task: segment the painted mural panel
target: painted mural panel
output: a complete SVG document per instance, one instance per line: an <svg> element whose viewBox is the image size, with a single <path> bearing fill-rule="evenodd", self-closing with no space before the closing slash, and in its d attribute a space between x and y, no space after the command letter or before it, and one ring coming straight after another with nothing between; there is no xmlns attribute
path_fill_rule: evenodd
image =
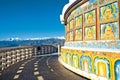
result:
<svg viewBox="0 0 120 80"><path fill-rule="evenodd" d="M66 53L63 52L62 54L62 58L65 63L66 61L66 55L65 57Z"/></svg>
<svg viewBox="0 0 120 80"><path fill-rule="evenodd" d="M71 20L70 23L70 30L73 29L74 25L74 20Z"/></svg>
<svg viewBox="0 0 120 80"><path fill-rule="evenodd" d="M106 77L107 76L107 72L106 65L104 62L99 62L97 63L98 69L98 75L101 76Z"/></svg>
<svg viewBox="0 0 120 80"><path fill-rule="evenodd" d="M116 1L115 3L109 4L100 8L100 17L101 21L104 20L106 20L116 18L118 17L118 3Z"/></svg>
<svg viewBox="0 0 120 80"><path fill-rule="evenodd" d="M76 19L76 28L82 28L82 16L77 16Z"/></svg>
<svg viewBox="0 0 120 80"><path fill-rule="evenodd" d="M71 65L71 56L68 52L66 57L67 59L66 60L67 64Z"/></svg>
<svg viewBox="0 0 120 80"><path fill-rule="evenodd" d="M70 41L73 41L73 32L70 32Z"/></svg>
<svg viewBox="0 0 120 80"><path fill-rule="evenodd" d="M88 56L81 56L80 61L80 66L82 69L83 70L86 72L92 72L92 67L91 58Z"/></svg>
<svg viewBox="0 0 120 80"><path fill-rule="evenodd" d="M85 40L95 40L96 38L96 27L94 26L89 27L85 28Z"/></svg>
<svg viewBox="0 0 120 80"><path fill-rule="evenodd" d="M76 29L75 36L75 40L78 40L76 41L81 40L82 40L82 29L78 29L77 31Z"/></svg>
<svg viewBox="0 0 120 80"><path fill-rule="evenodd" d="M85 25L89 25L95 23L96 21L96 17L95 10L93 10L91 11L86 13L85 16Z"/></svg>
<svg viewBox="0 0 120 80"><path fill-rule="evenodd" d="M89 65L88 60L84 60L83 63L83 69L85 72L89 72Z"/></svg>
<svg viewBox="0 0 120 80"><path fill-rule="evenodd" d="M95 59L94 66L94 70L96 75L104 77L110 78L110 65L109 61L105 58L101 58L97 57Z"/></svg>
<svg viewBox="0 0 120 80"><path fill-rule="evenodd" d="M120 80L120 60L119 60L115 62L115 77L116 79L114 80Z"/></svg>
<svg viewBox="0 0 120 80"><path fill-rule="evenodd" d="M73 57L72 62L74 63L72 63L75 68L78 68L79 63L78 65L79 58L77 54L72 56Z"/></svg>
<svg viewBox="0 0 120 80"><path fill-rule="evenodd" d="M102 24L101 27L101 39L108 40L118 39L119 37L119 27L118 22L114 22L112 23Z"/></svg>

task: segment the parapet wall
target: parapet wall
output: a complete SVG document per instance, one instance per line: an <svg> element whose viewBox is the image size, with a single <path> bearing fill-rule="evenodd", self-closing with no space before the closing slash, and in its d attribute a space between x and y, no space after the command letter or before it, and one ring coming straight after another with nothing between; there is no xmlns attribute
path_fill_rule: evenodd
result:
<svg viewBox="0 0 120 80"><path fill-rule="evenodd" d="M1 71L10 66L18 62L26 59L31 58L34 52L34 47L15 47L13 48L1 48L0 51L0 71Z"/></svg>

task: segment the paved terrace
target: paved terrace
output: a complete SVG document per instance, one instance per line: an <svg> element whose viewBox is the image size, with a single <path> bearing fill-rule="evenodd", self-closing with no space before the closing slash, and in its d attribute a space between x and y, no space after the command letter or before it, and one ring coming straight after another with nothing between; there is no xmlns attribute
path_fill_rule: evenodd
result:
<svg viewBox="0 0 120 80"><path fill-rule="evenodd" d="M21 47L17 48L7 49L0 50L1 55L0 64L1 67L0 68L1 69L0 72L0 80L89 80L72 72L63 67L58 61L58 57L57 53L55 53L51 55L52 54L37 55L37 57L34 56L37 51L33 51L36 50L34 47Z"/></svg>

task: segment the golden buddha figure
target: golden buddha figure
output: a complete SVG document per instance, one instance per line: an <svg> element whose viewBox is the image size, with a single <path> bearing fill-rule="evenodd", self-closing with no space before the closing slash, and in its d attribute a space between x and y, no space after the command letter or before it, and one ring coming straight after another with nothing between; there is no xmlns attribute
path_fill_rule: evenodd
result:
<svg viewBox="0 0 120 80"><path fill-rule="evenodd" d="M80 22L79 18L76 18L76 27L79 27L79 22Z"/></svg>
<svg viewBox="0 0 120 80"><path fill-rule="evenodd" d="M78 28L82 27L82 17L80 16L76 18L76 28Z"/></svg>
<svg viewBox="0 0 120 80"><path fill-rule="evenodd" d="M71 32L70 35L70 41L73 41L73 32Z"/></svg>
<svg viewBox="0 0 120 80"><path fill-rule="evenodd" d="M87 19L87 24L89 24L93 23L93 15L92 14L88 14Z"/></svg>
<svg viewBox="0 0 120 80"><path fill-rule="evenodd" d="M73 21L74 20L70 21L70 30L73 29L74 24Z"/></svg>
<svg viewBox="0 0 120 80"><path fill-rule="evenodd" d="M110 40L115 38L113 30L112 31L112 26L108 25L105 30L104 34L104 38L105 40L108 39Z"/></svg>
<svg viewBox="0 0 120 80"><path fill-rule="evenodd" d="M102 11L102 16L104 20L106 20L110 19L115 18L115 15L113 14L116 14L116 9L115 5L111 4L113 5L109 5L103 8Z"/></svg>
<svg viewBox="0 0 120 80"><path fill-rule="evenodd" d="M90 40L94 39L94 32L92 28L89 28L87 31L87 36L86 34L87 38L85 39Z"/></svg>
<svg viewBox="0 0 120 80"><path fill-rule="evenodd" d="M106 8L106 18L110 18L113 17L112 11L109 7L107 10Z"/></svg>
<svg viewBox="0 0 120 80"><path fill-rule="evenodd" d="M111 10L111 8L107 8L105 11L104 16L105 21L106 20L112 18L113 18L112 8Z"/></svg>
<svg viewBox="0 0 120 80"><path fill-rule="evenodd" d="M76 31L76 35L75 40L81 40L82 38L80 29L79 31Z"/></svg>

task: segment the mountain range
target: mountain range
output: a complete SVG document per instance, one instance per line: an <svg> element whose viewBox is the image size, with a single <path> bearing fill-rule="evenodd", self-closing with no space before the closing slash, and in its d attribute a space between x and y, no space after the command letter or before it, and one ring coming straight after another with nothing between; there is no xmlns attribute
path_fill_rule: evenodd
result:
<svg viewBox="0 0 120 80"><path fill-rule="evenodd" d="M22 40L18 38L16 39L17 38L13 39L13 38L8 40L4 40L0 41L0 48L6 47L10 47L23 46L34 46L38 45L36 46L41 45L52 45L57 47L58 44L62 46L64 45L64 43L65 39L60 37L56 37L58 38L34 38L30 39Z"/></svg>

